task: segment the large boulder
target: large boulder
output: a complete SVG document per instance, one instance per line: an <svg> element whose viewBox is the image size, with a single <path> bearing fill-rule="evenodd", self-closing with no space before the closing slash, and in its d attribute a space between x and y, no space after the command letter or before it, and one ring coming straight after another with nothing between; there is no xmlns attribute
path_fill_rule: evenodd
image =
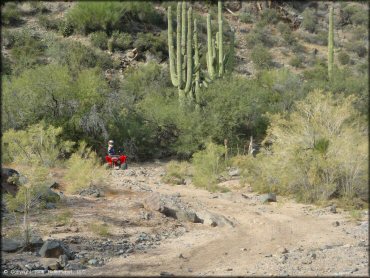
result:
<svg viewBox="0 0 370 278"><path fill-rule="evenodd" d="M47 240L43 245L40 250L39 253L41 257L52 258L58 258L62 255L66 255L69 259L73 259L73 255L70 251L67 246L65 246L63 242L56 240Z"/></svg>
<svg viewBox="0 0 370 278"><path fill-rule="evenodd" d="M197 214L190 208L186 205L176 196L170 196L162 195L158 193L151 193L144 201L144 208L151 210L158 211L169 217L183 221L187 221L195 223L203 223L203 220L199 218Z"/></svg>
<svg viewBox="0 0 370 278"><path fill-rule="evenodd" d="M13 239L6 238L2 238L1 241L1 250L5 252L15 252L21 248L22 246L21 242L18 241Z"/></svg>
<svg viewBox="0 0 370 278"><path fill-rule="evenodd" d="M1 190L3 194L6 193L12 194L14 197L18 190L18 187L15 182L11 181L9 181L9 178L15 176L15 177L19 177L20 176L18 172L16 170L9 168L2 168L1 171Z"/></svg>

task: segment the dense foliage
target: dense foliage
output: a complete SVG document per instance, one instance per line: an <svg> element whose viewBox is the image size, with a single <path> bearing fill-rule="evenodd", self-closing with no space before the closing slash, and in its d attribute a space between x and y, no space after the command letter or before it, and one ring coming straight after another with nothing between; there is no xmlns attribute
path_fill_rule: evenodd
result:
<svg viewBox="0 0 370 278"><path fill-rule="evenodd" d="M343 2L335 15L334 66L332 79L328 81L326 46L328 42L327 6L320 4L317 11L307 6L302 9L303 21L297 31L284 21L274 9L265 9L260 15L251 9L240 11L240 21L250 26L241 33L242 41L235 41L232 29L225 18L224 29L225 76L200 89L199 107L185 107L179 110L178 91L171 84L169 69L165 7L176 4L132 1L75 2L61 17L45 15L45 6L30 5L40 30L22 25L27 18L21 2L7 3L2 5L2 125L3 143L2 162L31 162L37 165L54 166L57 160L71 156L71 160L67 163L70 179L76 179L75 190L92 180L77 180L80 167L86 174L95 171L106 150L106 140L111 139L123 146L130 159L141 160L173 156L190 161L199 168L191 174L199 186L213 188L226 164L215 164L222 155L224 139L228 140L229 155L233 156L248 143L251 135L258 143L267 136L272 136L272 151L276 154L264 153L255 159L244 158L255 178L255 186L260 189L294 193L307 201L334 196L361 196L365 179L365 158L361 153L364 149L364 131L368 117L368 48L367 15L361 4ZM198 19L200 68L206 68L207 39L205 17L194 8L194 18ZM337 133L330 133L325 126L315 126L302 115L304 109L325 120L326 124L335 124L336 115L345 120ZM247 50L246 73L253 75L236 74L233 66L239 63L234 56L242 44ZM177 181L188 174L188 164L172 164L169 169ZM78 147L72 143L85 141L97 154L88 150L89 158L82 158L81 154L72 154ZM306 146L311 137L303 134L304 128L310 128L320 135L315 144ZM214 17L217 13L215 5L207 4ZM127 55L134 47L137 52L135 59ZM344 143L344 139L356 142L356 147ZM275 170L284 161L285 172ZM212 22L212 34L216 34L217 26ZM323 183L323 172L331 176ZM207 74L201 70L200 74L202 81ZM353 164L358 175L351 174ZM283 57L285 64L276 62ZM344 40L338 33L347 35ZM290 143L281 145L279 140ZM131 59L133 64L124 64ZM325 93L311 93L318 90Z"/></svg>

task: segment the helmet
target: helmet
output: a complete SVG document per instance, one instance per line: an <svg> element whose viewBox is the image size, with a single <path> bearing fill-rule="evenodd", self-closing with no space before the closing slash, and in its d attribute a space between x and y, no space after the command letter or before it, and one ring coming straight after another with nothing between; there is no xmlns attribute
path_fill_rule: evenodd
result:
<svg viewBox="0 0 370 278"><path fill-rule="evenodd" d="M108 143L108 144L113 145L114 143L114 141L113 140L109 140Z"/></svg>

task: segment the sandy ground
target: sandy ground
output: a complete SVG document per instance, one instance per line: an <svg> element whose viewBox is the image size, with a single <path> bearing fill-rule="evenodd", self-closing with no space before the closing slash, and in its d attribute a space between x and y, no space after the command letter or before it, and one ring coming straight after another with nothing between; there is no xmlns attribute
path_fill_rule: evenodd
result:
<svg viewBox="0 0 370 278"><path fill-rule="evenodd" d="M213 193L197 188L192 185L171 185L163 183L161 177L165 170L163 163L156 164L130 165L129 171L112 171L112 181L104 198L99 198L76 196L66 196L64 208L56 209L53 213L66 208L73 210L73 226L80 227L78 232L50 230L50 226L39 225L40 231L45 235L43 239L54 238L61 239L71 235L86 238L96 238L86 224L92 221L102 221L110 224L110 239L131 238L143 232L150 234L166 231L170 233L179 230L180 232L161 241L160 245L144 250L137 250L128 256L113 256L102 266L90 266L80 274L86 276L104 276L108 275L129 276L155 276L164 275L200 276L214 275L229 276L244 275L248 276L261 275L308 275L331 276L335 275L364 276L368 275L368 224L367 211L363 212L362 221L356 221L350 217L348 213L337 209L337 213L330 212L329 208L321 208L297 203L292 200L278 196L276 202L262 204L258 195L247 188L235 189L225 193ZM141 204L153 191L165 195L175 195L194 210L204 209L225 217L234 224L214 227L206 224L183 222L167 217L156 211L147 211ZM239 181L235 179L227 182L230 188L237 188ZM151 213L150 219L144 219L140 216L144 213ZM80 246L72 249L78 252L84 248ZM8 259L13 255L5 254Z"/></svg>

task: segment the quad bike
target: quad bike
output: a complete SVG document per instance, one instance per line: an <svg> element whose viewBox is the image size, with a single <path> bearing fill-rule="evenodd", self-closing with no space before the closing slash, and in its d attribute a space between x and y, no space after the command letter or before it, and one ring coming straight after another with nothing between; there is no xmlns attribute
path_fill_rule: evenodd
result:
<svg viewBox="0 0 370 278"><path fill-rule="evenodd" d="M120 153L122 152L120 150L118 155L106 155L105 157L107 164L107 168L117 169L121 169L124 170L128 168L127 161L126 163L127 156L126 156Z"/></svg>

